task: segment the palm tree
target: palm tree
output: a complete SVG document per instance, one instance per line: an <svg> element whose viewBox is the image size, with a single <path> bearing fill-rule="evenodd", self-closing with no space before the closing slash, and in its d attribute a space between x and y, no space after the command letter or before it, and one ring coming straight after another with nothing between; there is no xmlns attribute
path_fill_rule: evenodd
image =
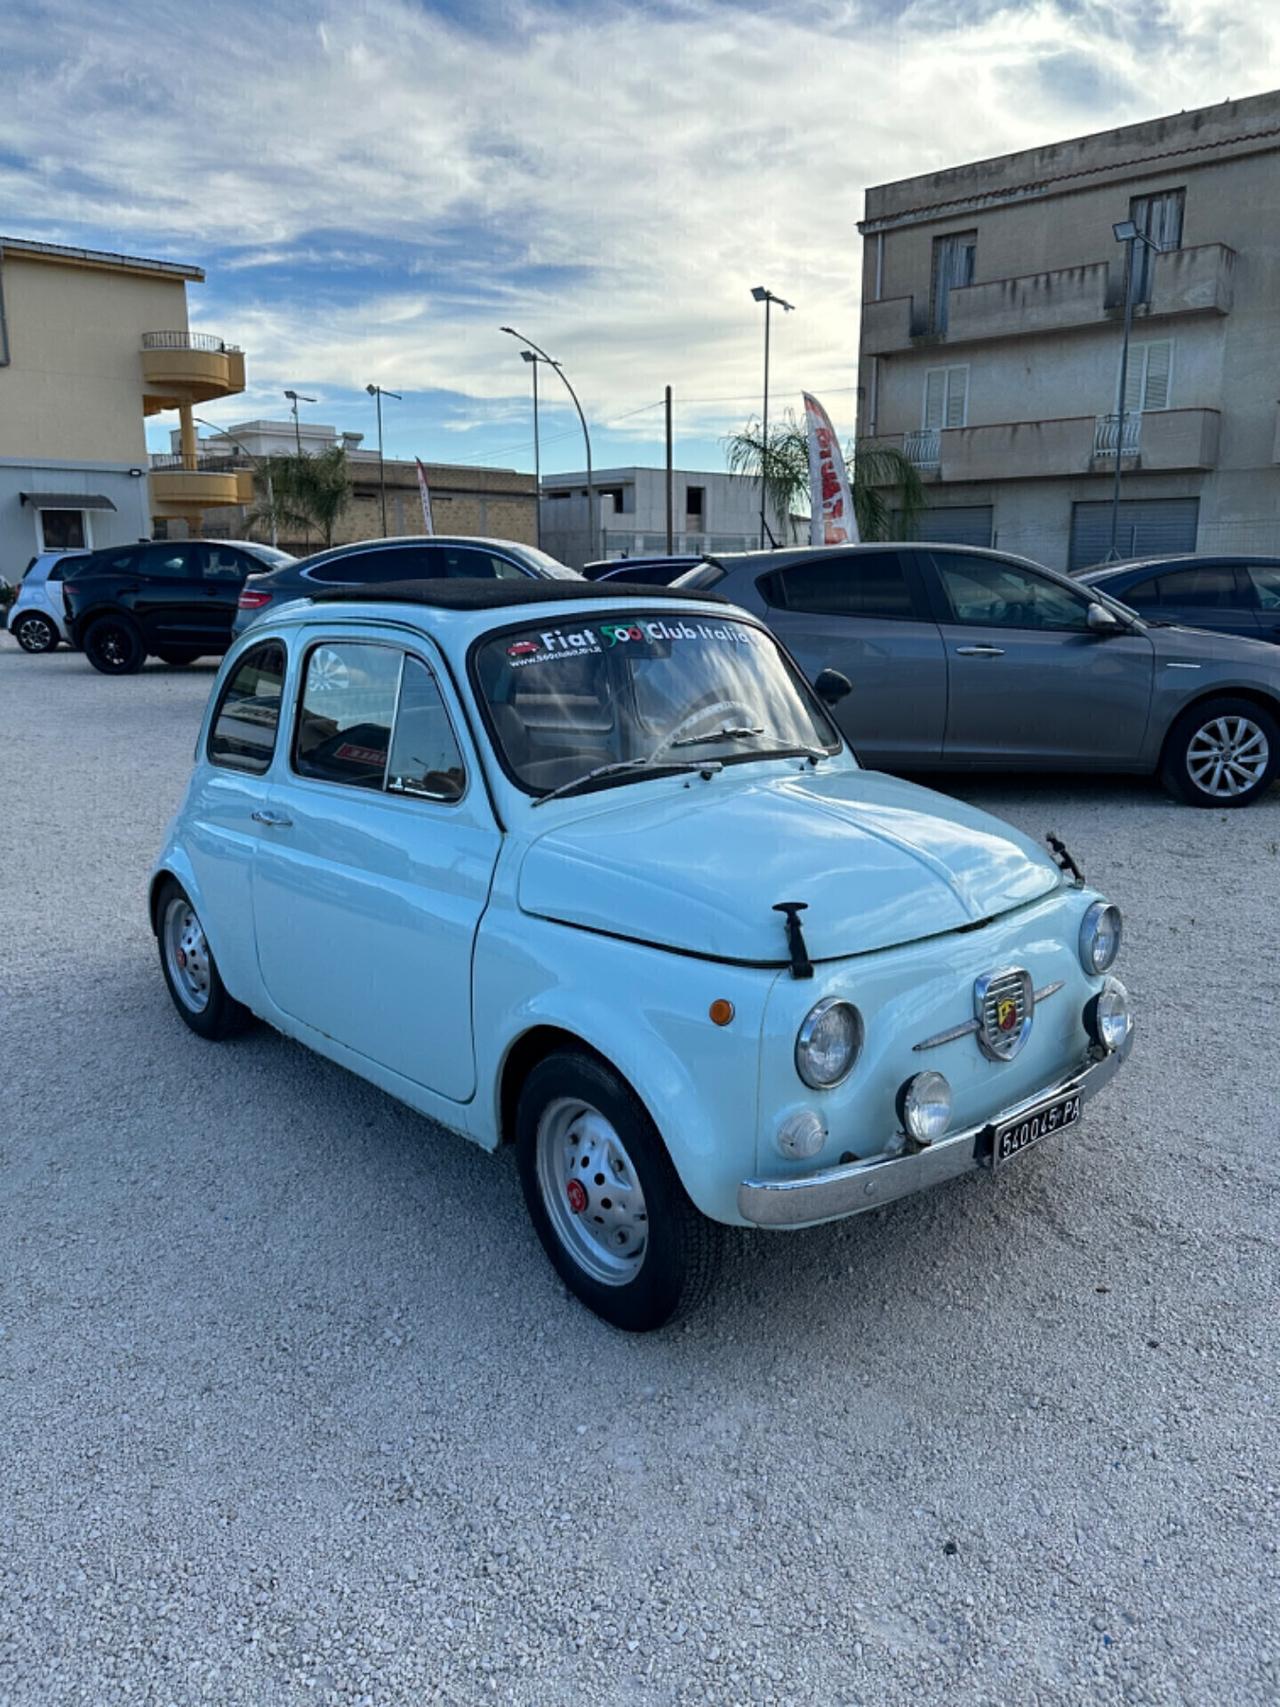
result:
<svg viewBox="0 0 1280 1707"><path fill-rule="evenodd" d="M300 531L308 548L313 529L319 533L325 548L332 546L335 529L352 500L352 482L345 449L339 444L315 455L279 455L267 459L274 501L274 514L265 496L265 477L263 483L263 494L248 515L247 525L274 520L278 531Z"/></svg>
<svg viewBox="0 0 1280 1707"><path fill-rule="evenodd" d="M860 537L868 542L910 536L926 504L919 472L900 449L865 440L846 449L855 511ZM802 501L808 497L810 482L807 432L790 410L781 422L771 427L768 434L766 491L770 509L789 521ZM759 422L752 418L741 431L728 435L725 442L729 470L759 479L766 449Z"/></svg>

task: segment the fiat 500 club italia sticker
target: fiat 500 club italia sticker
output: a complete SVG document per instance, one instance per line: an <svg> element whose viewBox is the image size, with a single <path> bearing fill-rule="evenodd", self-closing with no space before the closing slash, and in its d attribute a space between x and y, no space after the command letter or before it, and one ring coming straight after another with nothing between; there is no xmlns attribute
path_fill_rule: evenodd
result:
<svg viewBox="0 0 1280 1707"><path fill-rule="evenodd" d="M756 635L741 625L647 619L640 622L608 622L592 628L567 631L556 629L513 641L505 649L511 668L567 657L598 654L621 646L696 641L745 646L756 645Z"/></svg>

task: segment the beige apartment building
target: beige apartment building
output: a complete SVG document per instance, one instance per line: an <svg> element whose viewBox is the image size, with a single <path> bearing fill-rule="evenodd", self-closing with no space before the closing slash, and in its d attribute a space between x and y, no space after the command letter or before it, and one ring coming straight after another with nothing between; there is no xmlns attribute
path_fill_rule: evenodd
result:
<svg viewBox="0 0 1280 1707"><path fill-rule="evenodd" d="M151 535L157 520L181 520L196 529L210 506L252 501L252 477L223 456L213 463L199 457L194 411L200 404L244 390L244 356L217 337L189 331L185 287L205 277L197 267L0 236L0 576L15 581L33 554L44 549L104 546ZM170 408L180 413L180 450L154 461L148 456L143 418Z"/></svg>
<svg viewBox="0 0 1280 1707"><path fill-rule="evenodd" d="M930 511L917 530L920 537L996 546L1060 567L1081 567L1108 557L1117 437L1123 469L1117 547L1121 556L1170 551L1280 552L1280 91L870 188L865 197L858 434L900 445L923 475ZM1129 249L1133 249L1133 317L1125 398L1118 397ZM1117 240L1112 226L1129 220L1161 250Z"/></svg>

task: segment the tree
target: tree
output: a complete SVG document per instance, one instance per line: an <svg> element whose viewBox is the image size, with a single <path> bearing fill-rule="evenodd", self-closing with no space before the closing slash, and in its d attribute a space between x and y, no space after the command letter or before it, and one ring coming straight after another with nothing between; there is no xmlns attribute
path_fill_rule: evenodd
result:
<svg viewBox="0 0 1280 1707"><path fill-rule="evenodd" d="M247 518L249 528L260 521L270 524L273 518L278 532L300 531L309 547L312 530L318 533L325 548L332 545L336 527L352 501L352 482L345 448L338 445L314 455L282 455L269 457L259 470L260 496ZM275 508L267 501L265 475L269 471Z"/></svg>
<svg viewBox="0 0 1280 1707"><path fill-rule="evenodd" d="M927 506L918 471L898 448L866 440L845 449L860 537L868 542L912 536L917 519ZM810 485L807 432L790 410L781 422L769 427L766 488L770 508L788 521L808 498ZM741 431L728 435L724 443L730 471L760 479L765 447L760 423L752 418Z"/></svg>

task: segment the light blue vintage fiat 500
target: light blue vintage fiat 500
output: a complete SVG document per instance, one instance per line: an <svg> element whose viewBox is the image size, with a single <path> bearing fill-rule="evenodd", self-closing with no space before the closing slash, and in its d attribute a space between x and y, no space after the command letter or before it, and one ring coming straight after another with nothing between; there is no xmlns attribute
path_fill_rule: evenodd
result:
<svg viewBox="0 0 1280 1707"><path fill-rule="evenodd" d="M1122 934L1118 911L1085 885L1064 848L1052 852L976 810L858 766L823 707L851 685L826 671L813 690L759 622L715 599L588 583L438 581L364 589L290 607L240 639L223 664L201 732L194 772L153 874L150 902L163 971L179 1015L204 1038L223 1039L257 1016L490 1150L514 1142L531 1219L559 1274L590 1308L625 1329L653 1329L700 1297L712 1276L719 1223L791 1229L854 1214L974 1168L1002 1167L1046 1136L1068 1130L1127 1055L1131 1039L1127 993L1111 972Z"/></svg>

